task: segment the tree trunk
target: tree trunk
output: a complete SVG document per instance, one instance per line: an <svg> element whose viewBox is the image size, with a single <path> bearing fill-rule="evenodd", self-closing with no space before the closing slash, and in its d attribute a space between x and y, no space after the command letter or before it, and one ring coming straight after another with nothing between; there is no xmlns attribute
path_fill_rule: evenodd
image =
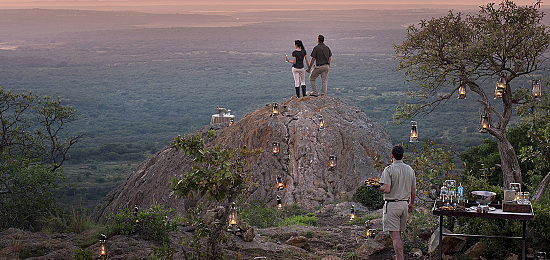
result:
<svg viewBox="0 0 550 260"><path fill-rule="evenodd" d="M521 169L520 168L518 159L513 147L504 134L503 138L496 137L501 160L501 167L503 174L503 183L504 187L510 187L510 183L516 182L518 183L522 183Z"/></svg>
<svg viewBox="0 0 550 260"><path fill-rule="evenodd" d="M533 201L538 201L545 191L550 183L550 173L548 173L543 179L538 186L532 198Z"/></svg>

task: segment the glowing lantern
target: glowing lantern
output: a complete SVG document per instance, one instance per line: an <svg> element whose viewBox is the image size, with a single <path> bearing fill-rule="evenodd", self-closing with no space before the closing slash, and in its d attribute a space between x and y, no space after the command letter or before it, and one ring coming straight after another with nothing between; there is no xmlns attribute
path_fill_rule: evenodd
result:
<svg viewBox="0 0 550 260"><path fill-rule="evenodd" d="M488 129L490 129L490 121L486 113L481 116L479 128L480 129L479 132L483 133L487 133Z"/></svg>
<svg viewBox="0 0 550 260"><path fill-rule="evenodd" d="M329 158L329 165L330 169L334 169L336 166L337 159L336 156L332 155L330 155Z"/></svg>
<svg viewBox="0 0 550 260"><path fill-rule="evenodd" d="M106 236L103 234L101 234L101 239L99 240L100 244L100 258L105 258L107 257L106 240Z"/></svg>
<svg viewBox="0 0 550 260"><path fill-rule="evenodd" d="M417 122L415 121L411 121L411 129L410 138L409 142L418 142L418 131Z"/></svg>
<svg viewBox="0 0 550 260"><path fill-rule="evenodd" d="M503 97L502 96L504 93L505 92L507 83L505 78L502 75L496 83L495 90L495 94L494 99L498 99Z"/></svg>
<svg viewBox="0 0 550 260"><path fill-rule="evenodd" d="M277 179L277 187L276 185L277 190L283 190L285 187L284 182L283 184L281 176L277 176L276 181Z"/></svg>
<svg viewBox="0 0 550 260"><path fill-rule="evenodd" d="M325 126L323 116L321 115L320 114L318 118L319 122L319 130L325 129L324 128Z"/></svg>
<svg viewBox="0 0 550 260"><path fill-rule="evenodd" d="M272 147L272 152L274 155L278 154L280 150L279 147L279 143L277 142L273 142Z"/></svg>
<svg viewBox="0 0 550 260"><path fill-rule="evenodd" d="M461 85L458 90L458 99L465 99L466 95L466 89L465 85Z"/></svg>
<svg viewBox="0 0 550 260"><path fill-rule="evenodd" d="M139 208L136 206L138 205L136 205L133 210L133 212L135 219L136 224L139 224L138 214Z"/></svg>
<svg viewBox="0 0 550 260"><path fill-rule="evenodd" d="M350 211L350 221L353 221L356 217L356 213L355 206L352 204Z"/></svg>
<svg viewBox="0 0 550 260"><path fill-rule="evenodd" d="M231 118L229 121L229 125L227 126L232 126L234 123L234 118Z"/></svg>
<svg viewBox="0 0 550 260"><path fill-rule="evenodd" d="M368 229L366 232L367 239L368 238L374 239L376 235L377 231L376 229Z"/></svg>
<svg viewBox="0 0 550 260"><path fill-rule="evenodd" d="M272 108L272 116L277 116L279 113L278 103L273 103Z"/></svg>
<svg viewBox="0 0 550 260"><path fill-rule="evenodd" d="M532 95L535 100L539 100L542 94L541 83L539 79L533 79L532 82Z"/></svg>
<svg viewBox="0 0 550 260"><path fill-rule="evenodd" d="M283 208L282 201L281 197L278 195L276 196L277 204L277 209L281 209Z"/></svg>
<svg viewBox="0 0 550 260"><path fill-rule="evenodd" d="M232 205L230 209L229 220L229 224L228 231L231 232L238 231L237 220L237 212L236 203L232 201Z"/></svg>

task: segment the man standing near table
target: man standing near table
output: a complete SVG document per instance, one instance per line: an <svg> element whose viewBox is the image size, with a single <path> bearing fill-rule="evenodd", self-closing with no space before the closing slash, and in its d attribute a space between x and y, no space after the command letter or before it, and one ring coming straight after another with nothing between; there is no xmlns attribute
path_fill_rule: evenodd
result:
<svg viewBox="0 0 550 260"><path fill-rule="evenodd" d="M321 96L325 95L327 91L328 79L328 75L330 67L331 59L332 54L330 48L324 44L324 35L318 35L318 44L312 50L310 63L308 64L308 68L306 71L309 73L315 61L315 66L309 77L312 90L311 96L318 96L316 85L316 78L321 74L322 87L321 92Z"/></svg>
<svg viewBox="0 0 550 260"><path fill-rule="evenodd" d="M404 256L403 241L401 236L401 232L405 231L408 216L408 212L412 212L414 205L416 190L416 182L414 170L402 161L404 150L403 146L395 145L392 150L392 157L393 163L389 166L385 168L380 179L381 186L377 189L383 192L385 202L383 210L383 231L389 231L393 244L397 260L403 260Z"/></svg>

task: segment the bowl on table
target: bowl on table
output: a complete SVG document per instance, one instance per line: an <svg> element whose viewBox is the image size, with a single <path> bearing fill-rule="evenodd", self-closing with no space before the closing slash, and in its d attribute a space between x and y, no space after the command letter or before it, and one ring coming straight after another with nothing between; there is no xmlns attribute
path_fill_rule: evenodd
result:
<svg viewBox="0 0 550 260"><path fill-rule="evenodd" d="M493 200L496 195L496 193L495 192L485 191L472 191L472 196L473 194L474 199L479 206L488 206Z"/></svg>

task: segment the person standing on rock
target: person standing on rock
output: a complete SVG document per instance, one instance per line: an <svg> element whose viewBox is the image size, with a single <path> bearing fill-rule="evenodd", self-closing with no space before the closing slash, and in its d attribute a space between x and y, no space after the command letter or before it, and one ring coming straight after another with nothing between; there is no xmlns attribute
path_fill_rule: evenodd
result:
<svg viewBox="0 0 550 260"><path fill-rule="evenodd" d="M393 163L389 166L385 168L381 176L380 181L381 186L377 189L383 192L385 202L383 210L383 231L389 231L393 244L397 260L403 260L404 256L403 241L401 236L401 232L405 231L408 213L413 211L416 191L416 180L414 170L402 161L404 150L403 146L395 145L392 150L392 157Z"/></svg>
<svg viewBox="0 0 550 260"><path fill-rule="evenodd" d="M297 97L300 98L300 82L301 84L302 96L306 96L305 72L304 64L303 62L305 57L306 63L308 65L308 60L307 53L303 44L301 40L294 41L296 50L292 52L292 61L287 56L285 61L292 63L292 73L294 77L296 94Z"/></svg>
<svg viewBox="0 0 550 260"><path fill-rule="evenodd" d="M330 48L324 44L324 35L318 35L318 45L316 45L312 51L311 56L311 60L308 64L307 72L310 72L314 62L315 62L315 66L309 77L312 90L311 96L318 96L316 85L316 80L319 75L321 75L322 87L321 92L321 96L325 95L327 91L327 87L328 75L330 67L332 54Z"/></svg>

